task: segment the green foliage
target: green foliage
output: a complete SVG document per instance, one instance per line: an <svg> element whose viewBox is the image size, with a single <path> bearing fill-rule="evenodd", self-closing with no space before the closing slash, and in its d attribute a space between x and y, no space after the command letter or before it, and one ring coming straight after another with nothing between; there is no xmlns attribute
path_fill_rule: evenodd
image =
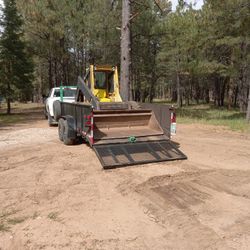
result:
<svg viewBox="0 0 250 250"><path fill-rule="evenodd" d="M116 64L119 60L119 40L120 32L116 29L120 24L120 8L119 4L113 12L111 8L110 0L100 0L96 1L88 0L53 0L37 1L17 0L19 8L25 20L25 33L32 46L34 52L36 64L36 82L37 92L45 93L50 88L54 86L58 86L62 83L67 84L75 84L78 75L83 76L86 68L90 62L98 64Z"/></svg>
<svg viewBox="0 0 250 250"><path fill-rule="evenodd" d="M137 0L131 2L131 74L131 90L133 98L138 101L153 101L153 99L170 99L174 102L180 100L182 104L188 104L195 100L197 103L213 101L218 106L224 106L225 101L231 106L239 106L241 111L246 111L250 83L249 76L250 25L249 6L248 0L230 0L226 1L214 0L206 0L202 9L198 10L180 0L176 12L170 11L171 2L167 0ZM115 64L119 66L120 58L121 11L121 1L99 0L45 0L41 1L27 0L16 0L18 8L24 21L24 29L25 39L29 42L35 64L35 78L33 83L36 95L46 94L49 88L62 83L69 84L75 84L78 75L83 76L86 69L90 63L101 64Z"/></svg>
<svg viewBox="0 0 250 250"><path fill-rule="evenodd" d="M16 5L14 0L5 0L4 2L5 6L3 10L3 17L1 21L1 25L3 29L3 32L0 39L0 94L8 100L18 97L23 100L27 100L31 98L32 90L32 80L33 66L32 61L27 52L27 48L25 43L22 39L22 20L20 16L17 11Z"/></svg>
<svg viewBox="0 0 250 250"><path fill-rule="evenodd" d="M156 87L156 83L160 81L161 75L159 65L156 60L161 48L160 46L160 42L164 32L161 25L167 17L167 15L170 6L168 1L158 1L159 7L155 5L154 1L148 0L146 1L140 1L136 2L133 6L132 12L139 14L132 21L132 40L131 38L132 46L132 75L131 79L134 98L138 101L152 101L155 96Z"/></svg>
<svg viewBox="0 0 250 250"><path fill-rule="evenodd" d="M202 10L195 10L186 6L181 2L176 12L170 14L162 26L166 33L161 42L161 50L158 56L158 64L161 65L162 72L166 74L165 80L172 83L172 91L175 92L177 87L176 76L178 76L180 80L179 92L182 99L186 99L188 104L190 99L198 99L214 100L218 106L223 106L225 96L228 96L229 102L234 98L239 105L242 111L246 110L247 95L250 86L249 71L249 53L250 45L249 28L250 23L249 10L249 5L247 0L235 0L225 1L209 0L205 2Z"/></svg>

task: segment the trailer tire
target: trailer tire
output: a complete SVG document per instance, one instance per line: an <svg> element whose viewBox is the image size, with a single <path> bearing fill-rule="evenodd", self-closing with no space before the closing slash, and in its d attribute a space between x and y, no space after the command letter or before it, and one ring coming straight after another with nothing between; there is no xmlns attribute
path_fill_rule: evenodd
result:
<svg viewBox="0 0 250 250"><path fill-rule="evenodd" d="M55 121L58 121L60 119L61 115L61 105L60 101L57 100L53 102L53 109L54 117Z"/></svg>
<svg viewBox="0 0 250 250"><path fill-rule="evenodd" d="M64 141L64 128L65 130L64 125L64 119L60 118L58 124L58 135L60 140L63 141Z"/></svg>
<svg viewBox="0 0 250 250"><path fill-rule="evenodd" d="M64 130L63 133L64 131L63 136L63 141L65 145L73 145L75 143L75 139L69 137L70 133L70 128L67 120L64 120L63 123Z"/></svg>

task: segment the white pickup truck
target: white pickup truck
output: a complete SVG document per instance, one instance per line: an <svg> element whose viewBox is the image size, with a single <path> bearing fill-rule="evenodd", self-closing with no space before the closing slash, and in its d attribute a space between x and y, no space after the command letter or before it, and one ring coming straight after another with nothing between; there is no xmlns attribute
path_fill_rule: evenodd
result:
<svg viewBox="0 0 250 250"><path fill-rule="evenodd" d="M45 102L45 110L44 108L45 118L49 120L48 121L49 126L51 126L58 123L54 120L53 102L57 100L65 102L71 103L75 102L76 89L78 89L74 86L60 86L62 87L58 87L52 88Z"/></svg>

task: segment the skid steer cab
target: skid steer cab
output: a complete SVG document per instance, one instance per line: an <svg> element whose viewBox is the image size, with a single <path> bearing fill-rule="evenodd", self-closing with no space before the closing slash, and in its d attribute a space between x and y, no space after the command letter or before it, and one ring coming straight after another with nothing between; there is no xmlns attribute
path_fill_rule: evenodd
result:
<svg viewBox="0 0 250 250"><path fill-rule="evenodd" d="M96 100L97 102L104 103L113 103L122 102L122 100L119 91L118 72L117 67L107 66L98 66L90 65L89 69L87 69L86 75L83 81L87 89L83 89L79 86L80 95L78 94L78 101L92 102ZM92 98L85 94L89 91Z"/></svg>
<svg viewBox="0 0 250 250"><path fill-rule="evenodd" d="M91 146L94 150L102 165L105 169L122 166L182 159L186 159L186 156L170 141L173 119L173 111L172 106L131 102L126 102L122 100L119 92L118 72L117 67L109 66L97 66L91 65L87 71L84 79L78 76L78 82L75 101L74 103L70 103L55 101L53 106L54 110L54 117L58 124L58 129L59 139L67 145L75 144L80 138Z"/></svg>

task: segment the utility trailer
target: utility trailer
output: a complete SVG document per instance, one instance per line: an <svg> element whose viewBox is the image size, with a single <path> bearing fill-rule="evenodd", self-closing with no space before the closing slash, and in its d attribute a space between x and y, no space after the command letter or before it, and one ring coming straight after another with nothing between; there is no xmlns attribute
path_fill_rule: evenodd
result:
<svg viewBox="0 0 250 250"><path fill-rule="evenodd" d="M79 136L84 139L94 150L104 169L131 165L165 161L186 159L186 157L170 140L171 114L174 112L172 108L166 105L138 104L134 102L122 102L119 91L117 67L103 67L92 66L84 79L78 78L77 94L75 103L57 102L54 103L54 116L58 123L58 132L60 140L67 145L73 145ZM103 75L98 74L103 72Z"/></svg>

